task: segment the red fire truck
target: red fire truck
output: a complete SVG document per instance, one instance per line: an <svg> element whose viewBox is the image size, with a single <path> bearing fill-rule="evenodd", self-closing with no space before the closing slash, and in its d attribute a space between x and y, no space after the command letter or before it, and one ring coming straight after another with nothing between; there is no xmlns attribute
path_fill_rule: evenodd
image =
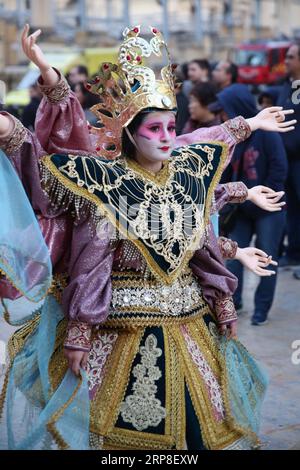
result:
<svg viewBox="0 0 300 470"><path fill-rule="evenodd" d="M277 81L285 76L285 66L284 62L286 53L291 43L290 41L268 41L264 42L247 43L237 46L235 53L235 61L238 66L239 74L238 82L246 84L261 85L265 84L269 85L273 84Z"/></svg>

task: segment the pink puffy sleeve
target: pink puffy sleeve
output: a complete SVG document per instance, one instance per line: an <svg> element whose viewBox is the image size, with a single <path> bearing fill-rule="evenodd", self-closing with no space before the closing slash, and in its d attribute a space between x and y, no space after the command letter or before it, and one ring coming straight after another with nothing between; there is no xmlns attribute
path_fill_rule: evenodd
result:
<svg viewBox="0 0 300 470"><path fill-rule="evenodd" d="M88 125L84 112L77 98L70 88L65 78L56 70L59 77L58 83L53 87L49 87L43 84L42 76L39 79L39 86L44 96L41 102L37 113L35 125L35 130L38 140L47 154L56 153L91 154L95 153L95 147L93 143L89 132Z"/></svg>
<svg viewBox="0 0 300 470"><path fill-rule="evenodd" d="M210 223L207 230L207 235L202 248L196 250L189 264L201 287L203 292L203 296L216 316L219 324L226 324L236 320L237 316L233 301L232 296L236 289L237 285L237 278L225 267L221 253L212 227Z"/></svg>
<svg viewBox="0 0 300 470"><path fill-rule="evenodd" d="M101 230L94 231L88 219L81 222L81 223L74 225L71 247L71 254L68 268L69 278L69 282L63 293L63 309L68 321L67 336L64 344L66 348L85 351L89 351L92 327L105 321L108 315L112 292L111 275L114 256L114 249L110 243L111 239L109 233L109 223L103 220L101 226Z"/></svg>
<svg viewBox="0 0 300 470"><path fill-rule="evenodd" d="M236 182L233 182L222 184L217 185L214 195L215 202L214 207L212 213L216 211L220 211L226 204L231 203L242 203L246 201L248 196L248 189L244 183L240 181Z"/></svg>
<svg viewBox="0 0 300 470"><path fill-rule="evenodd" d="M251 129L247 122L241 115L237 117L227 121L220 125L207 128L200 128L191 133L178 136L176 140L176 146L178 147L204 142L217 141L222 142L228 145L228 155L223 169L228 165L232 157L236 145L245 140L251 135Z"/></svg>

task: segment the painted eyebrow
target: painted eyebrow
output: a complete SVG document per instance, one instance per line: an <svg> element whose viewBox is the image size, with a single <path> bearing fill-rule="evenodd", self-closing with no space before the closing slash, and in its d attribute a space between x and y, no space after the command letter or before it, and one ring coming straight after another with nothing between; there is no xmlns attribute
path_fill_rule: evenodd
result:
<svg viewBox="0 0 300 470"><path fill-rule="evenodd" d="M156 125L160 125L163 123L159 122L149 122L145 123L145 125L150 126ZM170 120L168 123L168 124L172 123L172 124L174 123L175 125L175 121L174 120Z"/></svg>

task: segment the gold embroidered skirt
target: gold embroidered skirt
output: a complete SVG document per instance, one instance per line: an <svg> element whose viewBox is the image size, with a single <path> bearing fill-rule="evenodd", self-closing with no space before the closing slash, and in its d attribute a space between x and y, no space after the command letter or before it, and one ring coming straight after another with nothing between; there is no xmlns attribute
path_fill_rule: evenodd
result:
<svg viewBox="0 0 300 470"><path fill-rule="evenodd" d="M223 360L218 348L218 333L215 321L197 283L189 274L178 281L177 285L153 289L136 274L113 273L113 293L110 314L106 322L93 330L93 339L87 367L91 405L90 428L90 446L95 449L142 449L146 450L165 449L249 449L255 443L239 429L228 414L226 383ZM49 369L53 389L57 388L67 370L67 363L63 353L65 322L61 323L57 336L56 348Z"/></svg>
<svg viewBox="0 0 300 470"><path fill-rule="evenodd" d="M258 443L256 436L237 425L230 412L229 398L225 359L220 351L220 339L214 317L203 297L201 290L197 282L190 273L185 273L172 286L156 285L134 272L113 273L113 291L110 313L105 323L93 328L91 349L88 357L87 372L90 400L90 448L95 449L120 450L211 449L247 449L255 447ZM64 355L64 343L67 321L63 320L57 325L55 347L49 365L49 374L52 391L56 391L69 368ZM9 351L11 359L23 348L27 339L40 323L38 316L13 335L9 343ZM57 288L56 297L59 301L61 289ZM35 393L34 387L30 393Z"/></svg>

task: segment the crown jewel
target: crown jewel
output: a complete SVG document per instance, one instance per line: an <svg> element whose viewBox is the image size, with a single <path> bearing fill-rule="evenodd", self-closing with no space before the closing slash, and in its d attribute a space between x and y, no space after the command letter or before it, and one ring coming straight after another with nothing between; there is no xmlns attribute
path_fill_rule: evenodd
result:
<svg viewBox="0 0 300 470"><path fill-rule="evenodd" d="M100 96L101 102L90 109L98 118L102 128L90 127L90 132L97 136L98 146L96 150L100 156L112 159L120 155L121 151L121 138L123 128L127 126L140 111L150 107L167 110L176 109L175 84L174 70L177 67L171 64L169 51L161 33L155 28L151 27L152 37L149 42L140 36L140 25L132 29L126 28L123 33L124 41L120 47L117 64L107 63L102 63L98 74L93 81L86 84L87 90ZM156 79L154 71L149 67L143 64L143 59L147 59L152 55L161 56L163 48L166 52L167 64L160 70L160 79Z"/></svg>

